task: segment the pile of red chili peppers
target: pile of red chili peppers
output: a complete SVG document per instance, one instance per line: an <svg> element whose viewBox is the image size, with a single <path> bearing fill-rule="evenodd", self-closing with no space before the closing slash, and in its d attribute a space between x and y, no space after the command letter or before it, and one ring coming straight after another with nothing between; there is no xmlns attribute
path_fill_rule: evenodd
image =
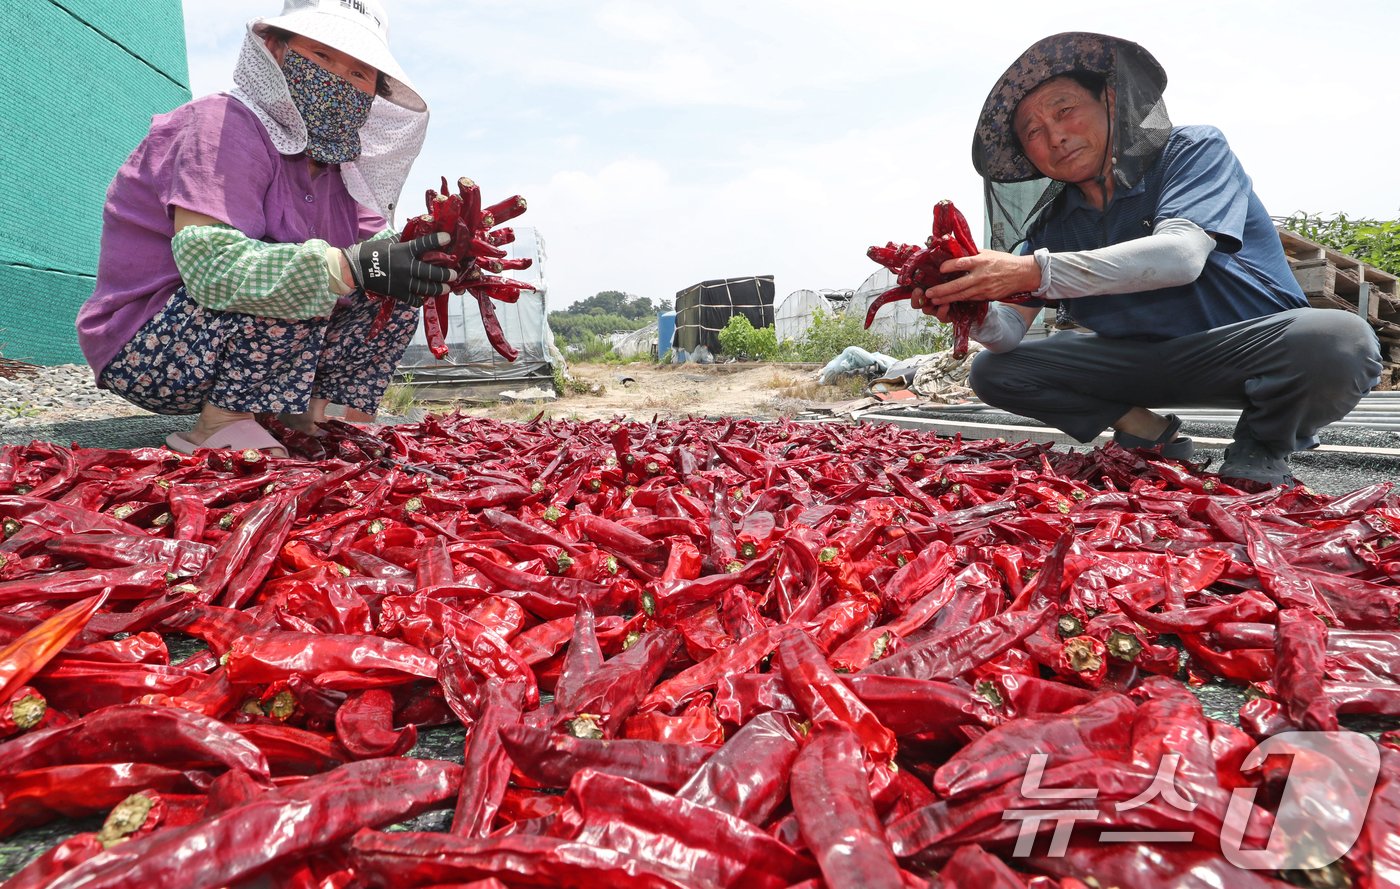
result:
<svg viewBox="0 0 1400 889"><path fill-rule="evenodd" d="M879 309L889 303L910 299L915 288L930 288L959 277L965 273L943 274L941 266L949 260L978 254L979 250L962 213L948 200L938 201L933 210L932 232L923 247L891 242L882 247L874 245L867 250L868 257L896 274L896 286L884 292L869 304L864 325L867 329L872 325ZM988 309L986 301L962 301L949 304L949 322L953 328L953 358L960 359L967 355L971 328L985 319Z"/></svg>
<svg viewBox="0 0 1400 889"><path fill-rule="evenodd" d="M527 258L510 258L504 246L515 241L514 229L502 225L524 213L528 202L518 194L483 208L480 188L471 178L459 177L457 193L450 192L446 177L442 177L440 190L428 189L425 195L426 213L408 220L399 238L406 242L428 234L447 233L451 239L444 249L424 252L422 260L452 269L456 276L448 283L454 295L470 293L477 303L484 330L493 349L509 361L518 358L518 350L507 340L491 300L516 303L523 292L536 290L530 283L500 276L501 272L528 269L534 260ZM445 297L430 297L423 306L423 332L430 351L439 360L448 354L445 336L449 307ZM393 300L384 299L375 328L382 329L393 309Z"/></svg>
<svg viewBox="0 0 1400 889"><path fill-rule="evenodd" d="M0 835L58 819L107 818L40 854L6 886L643 886L1024 887L1285 886L1276 872L1238 869L1221 852L1229 804L1249 789L1243 842L1265 843L1289 764L1245 764L1257 741L1293 729L1336 730L1340 715L1400 713L1400 501L1389 482L1333 498L1300 488L1247 495L1206 474L1115 447L1060 453L1042 445L948 440L892 427L717 421L508 423L445 414L399 428L327 423L324 437L288 437L294 456L68 448L39 443L0 450ZM1333 885L1390 886L1400 871L1400 749L1384 735L1379 778L1358 840L1321 874ZM1250 685L1239 728L1207 717L1186 685L1212 676ZM420 728L460 724L467 729L461 763L411 757ZM385 830L433 807L454 810L445 832ZM1105 842L1112 829L1171 832L1173 842ZM166 641L193 636L208 647L172 664ZM1339 789L1316 795L1319 809L1358 805Z"/></svg>

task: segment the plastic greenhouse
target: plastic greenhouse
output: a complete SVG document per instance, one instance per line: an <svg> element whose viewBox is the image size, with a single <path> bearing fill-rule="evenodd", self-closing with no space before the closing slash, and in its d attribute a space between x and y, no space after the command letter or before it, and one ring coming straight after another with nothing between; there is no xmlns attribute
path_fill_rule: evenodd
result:
<svg viewBox="0 0 1400 889"><path fill-rule="evenodd" d="M911 306L908 300L901 300L881 307L869 329L892 339L902 339L916 336L929 322L929 316ZM859 287L847 305L846 313L855 317L863 324L870 303L896 284L894 272L882 268L871 274Z"/></svg>
<svg viewBox="0 0 1400 889"><path fill-rule="evenodd" d="M508 248L511 258L529 257L535 261L529 269L508 274L539 288L533 293L524 293L515 304L495 302L494 308L506 337L520 354L512 363L496 352L487 339L475 298L467 294L449 296L449 308L445 339L450 351L444 359L438 361L429 351L421 323L400 362L399 373L420 382L438 382L523 379L551 375L553 335L547 319L547 288L544 270L546 255L543 239L533 227L515 227L516 239Z"/></svg>
<svg viewBox="0 0 1400 889"><path fill-rule="evenodd" d="M820 292L805 289L792 292L784 299L775 312L776 337L778 342L797 341L803 339L812 324L816 311L821 310L830 316L839 315L843 308Z"/></svg>

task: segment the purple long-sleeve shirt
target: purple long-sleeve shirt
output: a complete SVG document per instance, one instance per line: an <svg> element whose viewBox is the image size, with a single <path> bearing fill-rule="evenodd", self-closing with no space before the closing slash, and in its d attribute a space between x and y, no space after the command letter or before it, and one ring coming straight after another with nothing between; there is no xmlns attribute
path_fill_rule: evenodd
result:
<svg viewBox="0 0 1400 889"><path fill-rule="evenodd" d="M107 192L95 291L77 314L79 347L97 376L146 322L158 313L181 283L172 253L173 213L176 206L227 222L249 237L271 243L299 243L316 238L342 248L383 230L387 222L351 199L335 166L313 179L305 155L284 156L277 151L259 120L245 105L226 93L199 98L153 119L151 130L122 166Z"/></svg>

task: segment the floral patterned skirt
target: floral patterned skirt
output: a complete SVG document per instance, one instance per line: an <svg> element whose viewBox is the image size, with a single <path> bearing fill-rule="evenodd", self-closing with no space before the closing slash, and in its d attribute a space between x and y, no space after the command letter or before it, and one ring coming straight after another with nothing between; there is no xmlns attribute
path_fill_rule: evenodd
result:
<svg viewBox="0 0 1400 889"><path fill-rule="evenodd" d="M101 374L100 384L136 405L160 415L197 414L206 403L230 411L260 413L305 413L313 397L373 414L416 327L417 309L397 304L386 326L373 337L368 334L381 304L357 293L339 302L329 318L292 321L204 309L179 288L160 313L146 323Z"/></svg>

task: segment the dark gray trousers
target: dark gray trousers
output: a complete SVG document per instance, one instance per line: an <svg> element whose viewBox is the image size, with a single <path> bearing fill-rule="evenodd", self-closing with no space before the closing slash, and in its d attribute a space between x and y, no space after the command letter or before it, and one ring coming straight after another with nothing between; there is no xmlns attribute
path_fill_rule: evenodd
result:
<svg viewBox="0 0 1400 889"><path fill-rule="evenodd" d="M1382 368L1377 338L1366 320L1342 310L1303 308L1160 342L1133 341L1066 332L1040 340L1028 340L1006 353L980 352L971 366L970 384L982 402L1044 423L1088 443L1131 408L1188 405L1242 408L1235 439L1252 439L1282 453L1314 447L1318 429L1346 415L1379 381Z"/></svg>

